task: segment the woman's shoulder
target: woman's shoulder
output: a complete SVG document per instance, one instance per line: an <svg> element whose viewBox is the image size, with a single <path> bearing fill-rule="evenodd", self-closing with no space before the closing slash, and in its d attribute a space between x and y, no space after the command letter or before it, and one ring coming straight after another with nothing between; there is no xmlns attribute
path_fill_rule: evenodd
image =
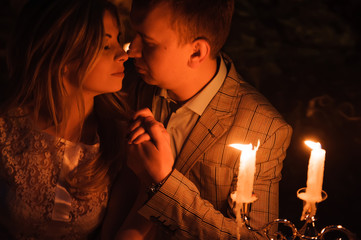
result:
<svg viewBox="0 0 361 240"><path fill-rule="evenodd" d="M29 132L31 124L27 112L22 108L17 108L8 111L0 116L0 145L3 145L12 140L10 139L12 138L18 138L24 134L24 133Z"/></svg>

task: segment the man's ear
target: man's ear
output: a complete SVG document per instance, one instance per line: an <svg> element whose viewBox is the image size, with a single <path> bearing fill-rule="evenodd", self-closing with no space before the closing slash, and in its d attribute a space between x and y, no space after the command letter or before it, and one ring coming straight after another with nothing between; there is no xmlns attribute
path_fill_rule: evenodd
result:
<svg viewBox="0 0 361 240"><path fill-rule="evenodd" d="M188 64L191 68L195 68L199 66L205 59L209 58L210 54L210 46L208 42L204 39L196 39L192 44L192 53L189 59Z"/></svg>

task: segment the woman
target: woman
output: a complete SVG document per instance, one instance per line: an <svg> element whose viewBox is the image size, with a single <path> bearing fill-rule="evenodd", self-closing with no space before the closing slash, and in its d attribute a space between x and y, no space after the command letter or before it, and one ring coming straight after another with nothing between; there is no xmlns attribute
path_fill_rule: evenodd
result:
<svg viewBox="0 0 361 240"><path fill-rule="evenodd" d="M89 239L99 225L105 213L111 183L123 164L124 148L124 127L128 120L127 112L121 98L115 100L106 94L119 91L122 86L124 62L129 58L122 48L120 40L123 34L114 6L102 0L30 0L21 12L9 50L8 64L11 83L7 100L0 108L0 239Z"/></svg>

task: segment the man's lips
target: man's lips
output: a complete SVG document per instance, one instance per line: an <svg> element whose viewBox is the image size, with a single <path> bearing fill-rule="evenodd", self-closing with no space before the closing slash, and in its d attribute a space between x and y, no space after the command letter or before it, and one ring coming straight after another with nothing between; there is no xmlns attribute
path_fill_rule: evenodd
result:
<svg viewBox="0 0 361 240"><path fill-rule="evenodd" d="M144 68L140 67L137 65L135 65L136 71L141 74L146 74L147 72Z"/></svg>

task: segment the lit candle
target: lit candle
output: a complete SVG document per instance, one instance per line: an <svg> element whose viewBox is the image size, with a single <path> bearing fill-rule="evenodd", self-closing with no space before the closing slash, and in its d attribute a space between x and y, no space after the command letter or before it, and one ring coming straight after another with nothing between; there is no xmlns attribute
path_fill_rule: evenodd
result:
<svg viewBox="0 0 361 240"><path fill-rule="evenodd" d="M128 51L130 46L130 42L126 43L123 45L123 49L126 53Z"/></svg>
<svg viewBox="0 0 361 240"><path fill-rule="evenodd" d="M253 148L252 144L244 145L246 144L231 144L230 146L242 151L240 158L240 162L238 175L236 192L233 200L237 203L248 203L252 202L256 199L255 196L252 196L253 190L254 175L255 173L256 153L259 146L259 140L258 142L258 147Z"/></svg>
<svg viewBox="0 0 361 240"><path fill-rule="evenodd" d="M321 144L310 141L305 141L305 144L312 149L309 161L307 176L307 183L306 190L304 198L308 201L313 202L318 202L322 200L322 188L324 169L325 156L326 152L325 150L321 148Z"/></svg>

